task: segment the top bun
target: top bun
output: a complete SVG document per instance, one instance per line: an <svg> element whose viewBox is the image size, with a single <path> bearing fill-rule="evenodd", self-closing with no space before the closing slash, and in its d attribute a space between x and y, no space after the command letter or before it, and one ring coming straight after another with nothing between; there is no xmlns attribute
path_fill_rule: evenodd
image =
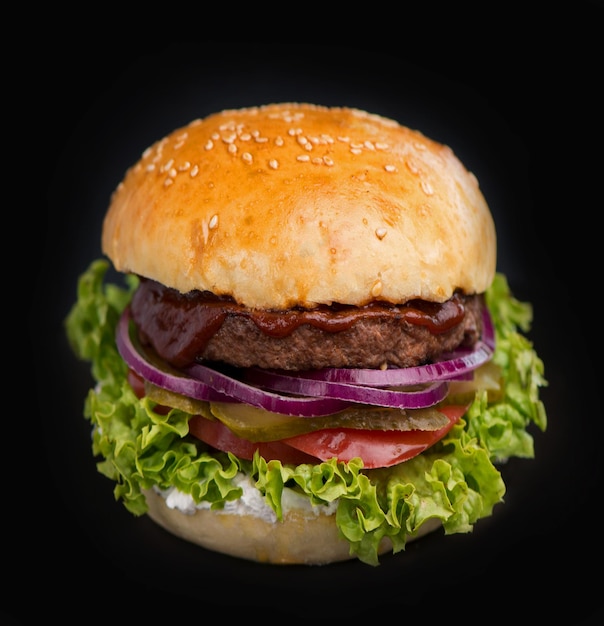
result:
<svg viewBox="0 0 604 626"><path fill-rule="evenodd" d="M468 294L484 292L493 279L496 261L496 236L492 216L475 178L448 148L394 121L356 109L289 103L220 112L176 130L150 147L129 171L114 193L103 227L102 248L117 270L150 278L179 291L207 290L215 294L232 296L238 303L253 308L283 309L337 303L361 306L375 299L399 304L415 298L438 302L448 300L456 289Z"/></svg>

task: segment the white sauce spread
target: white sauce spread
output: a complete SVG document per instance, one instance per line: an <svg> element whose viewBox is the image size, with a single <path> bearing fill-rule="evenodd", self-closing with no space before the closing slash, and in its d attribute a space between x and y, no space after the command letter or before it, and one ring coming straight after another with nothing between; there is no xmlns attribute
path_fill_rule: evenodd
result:
<svg viewBox="0 0 604 626"><path fill-rule="evenodd" d="M239 473L233 481L235 485L243 490L242 496L237 500L226 502L223 509L215 511L220 514L250 515L273 523L277 521L276 514L265 501L262 495L246 475ZM282 495L282 506L284 515L291 509L299 509L319 515L331 515L335 513L337 506L337 501L324 505L313 505L307 497L297 493L290 488L284 487ZM154 486L154 490L164 498L169 509L176 509L186 514L194 514L197 509L210 509L210 503L204 502L196 504L191 496L180 491L175 486L163 491Z"/></svg>

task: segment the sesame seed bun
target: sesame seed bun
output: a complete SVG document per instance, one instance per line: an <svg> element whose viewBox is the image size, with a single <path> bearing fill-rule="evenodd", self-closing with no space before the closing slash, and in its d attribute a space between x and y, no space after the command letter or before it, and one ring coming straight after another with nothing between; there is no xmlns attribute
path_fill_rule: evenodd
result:
<svg viewBox="0 0 604 626"><path fill-rule="evenodd" d="M375 299L399 304L415 298L443 303L458 289L467 294L483 293L493 279L496 261L496 234L492 217L474 176L461 164L451 149L391 120L354 109L288 103L221 112L178 129L150 147L117 187L104 222L101 246L117 270L148 277L184 293L196 289L231 296L246 307L280 309L338 303L361 306Z"/></svg>

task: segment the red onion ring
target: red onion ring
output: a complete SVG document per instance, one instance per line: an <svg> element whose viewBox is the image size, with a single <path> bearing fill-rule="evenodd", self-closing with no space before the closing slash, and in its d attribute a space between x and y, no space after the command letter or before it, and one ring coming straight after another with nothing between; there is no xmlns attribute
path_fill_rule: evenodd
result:
<svg viewBox="0 0 604 626"><path fill-rule="evenodd" d="M192 380L210 387L217 392L224 394L234 400L272 412L301 417L315 417L332 414L350 406L351 402L340 398L321 396L286 396L243 382L204 365L194 364L183 370Z"/></svg>
<svg viewBox="0 0 604 626"><path fill-rule="evenodd" d="M478 342L472 351L457 351L448 355L448 359L430 364L415 367L386 369L326 368L319 370L309 370L296 373L296 377L303 379L373 387L384 387L407 386L432 383L439 381L462 380L471 378L473 370L492 358L492 351L484 342ZM263 377L270 381L270 377L288 375L284 372L273 370L262 370L258 368L250 368L247 379L258 384L263 384ZM301 388L298 393L307 393Z"/></svg>
<svg viewBox="0 0 604 626"><path fill-rule="evenodd" d="M264 371L256 368L247 371L246 380L256 385L273 390L307 396L327 397L362 404L404 409L414 409L432 406L445 398L448 392L448 386L447 381L436 381L429 383L427 387L418 391L383 389L364 385L310 378L303 378L290 374Z"/></svg>

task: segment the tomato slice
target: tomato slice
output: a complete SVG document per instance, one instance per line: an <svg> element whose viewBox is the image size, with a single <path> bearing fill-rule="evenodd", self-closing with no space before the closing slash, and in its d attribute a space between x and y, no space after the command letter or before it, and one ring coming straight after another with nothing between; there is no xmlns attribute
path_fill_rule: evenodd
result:
<svg viewBox="0 0 604 626"><path fill-rule="evenodd" d="M141 376L136 373L131 369L128 369L127 376L127 381L132 388L136 396L140 399L145 396L145 385L144 380Z"/></svg>
<svg viewBox="0 0 604 626"><path fill-rule="evenodd" d="M361 457L365 468L389 467L410 459L427 449L446 435L467 410L468 406L451 405L438 409L449 418L449 423L439 430L431 431L374 431L342 428L338 429L327 429L299 435L282 440L282 442L325 461L335 457L340 461L348 462L355 457Z"/></svg>
<svg viewBox="0 0 604 626"><path fill-rule="evenodd" d="M230 452L243 459L252 460L255 451L257 450L267 461L275 459L285 463L297 465L305 463L316 464L319 459L300 450L292 447L281 441L265 442L252 442L237 436L227 427L219 421L213 421L200 416L193 416L189 421L189 433L220 451Z"/></svg>
<svg viewBox="0 0 604 626"><path fill-rule="evenodd" d="M341 461L347 462L356 457L360 457L368 469L392 466L410 459L424 451L445 436L469 408L465 405L449 405L439 409L449 420L448 424L436 431L373 431L341 428L335 429L326 429L271 442L251 442L236 435L220 422L209 420L200 416L193 416L189 422L190 433L218 450L229 451L241 458L251 460L256 449L267 460L277 459L284 463L298 464L307 463L315 464L336 457Z"/></svg>

